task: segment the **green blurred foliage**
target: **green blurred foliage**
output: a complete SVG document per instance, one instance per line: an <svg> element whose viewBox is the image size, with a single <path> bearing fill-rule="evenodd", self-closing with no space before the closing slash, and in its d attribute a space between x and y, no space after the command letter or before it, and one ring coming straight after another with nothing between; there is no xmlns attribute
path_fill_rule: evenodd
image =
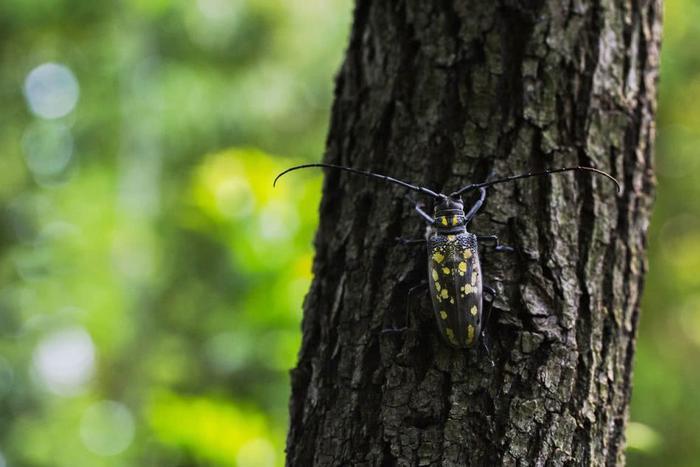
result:
<svg viewBox="0 0 700 467"><path fill-rule="evenodd" d="M0 466L283 466L289 386L288 371L294 364L300 341L301 304L311 278L312 241L320 192L320 173L305 174L273 190L272 178L292 163L317 159L323 151L335 71L340 63L350 24L350 0L129 0L114 2L4 0L0 5L0 67L2 167L0 181Z"/></svg>
<svg viewBox="0 0 700 467"><path fill-rule="evenodd" d="M648 240L649 252L649 271L646 278L634 374L633 397L630 418L635 422L627 429L629 466L696 466L700 464L700 445L697 441L700 429L700 374L697 369L700 358L700 214L698 175L700 168L700 108L693 104L700 94L700 3L693 0L665 0L664 5L664 26L657 126L656 162L657 194Z"/></svg>
<svg viewBox="0 0 700 467"><path fill-rule="evenodd" d="M333 75L340 62L350 23L351 0L128 0L110 3L75 0L5 0L0 3L0 140L2 147L0 191L0 466L261 466L282 465L287 418L288 378L300 341L301 304L310 280L311 242L316 222L320 174L303 174L273 190L270 183L275 173L295 162L320 159L331 101ZM667 0L658 127L658 199L649 238L650 264L638 344L628 449L629 465L693 466L700 456L695 434L700 430L700 376L695 361L700 355L700 203L696 203L700 110L691 104L700 92L700 5L691 0Z"/></svg>

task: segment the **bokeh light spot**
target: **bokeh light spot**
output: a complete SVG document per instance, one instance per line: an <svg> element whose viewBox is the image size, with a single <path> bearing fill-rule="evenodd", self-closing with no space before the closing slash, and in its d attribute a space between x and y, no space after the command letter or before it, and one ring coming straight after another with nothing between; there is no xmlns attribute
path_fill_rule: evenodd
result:
<svg viewBox="0 0 700 467"><path fill-rule="evenodd" d="M216 201L219 212L234 219L239 219L247 217L252 213L254 206L254 202L251 188L248 181L242 176L232 176L221 181L216 187Z"/></svg>
<svg viewBox="0 0 700 467"><path fill-rule="evenodd" d="M85 329L81 327L73 327L53 332L41 341L34 353L33 364L37 375L48 390L56 394L65 396L74 395L82 392L84 386L90 379L94 373L95 357L95 351L92 339Z"/></svg>
<svg viewBox="0 0 700 467"><path fill-rule="evenodd" d="M252 350L254 346L253 338L249 335L244 333L224 332L215 335L208 339L205 345L205 349L207 357L212 366L219 372L223 374L231 373L239 370L251 363L252 355Z"/></svg>
<svg viewBox="0 0 700 467"><path fill-rule="evenodd" d="M659 448L661 441L659 434L648 425L637 422L630 421L627 425L626 432L628 448L646 452L651 452Z"/></svg>
<svg viewBox="0 0 700 467"><path fill-rule="evenodd" d="M112 260L116 270L126 278L136 281L146 281L155 273L157 266L157 262L151 241L147 233L140 232L136 229L121 231L116 234L112 247Z"/></svg>
<svg viewBox="0 0 700 467"><path fill-rule="evenodd" d="M111 456L119 454L128 448L133 441L135 428L133 417L130 410L123 404L118 402L105 400L94 404L85 411L80 424L80 437L87 449L100 456Z"/></svg>
<svg viewBox="0 0 700 467"><path fill-rule="evenodd" d="M63 117L72 111L76 106L79 96L79 84L71 70L66 66L55 63L45 63L33 69L27 76L24 83L24 94L30 109L34 114L42 118L51 119Z"/></svg>
<svg viewBox="0 0 700 467"><path fill-rule="evenodd" d="M29 126L23 135L22 144L26 162L28 167L35 175L44 176L51 176L60 174L67 166L73 153L73 139L69 128L64 124L57 122L43 122L39 121Z"/></svg>
<svg viewBox="0 0 700 467"><path fill-rule="evenodd" d="M261 438L256 438L247 442L241 446L236 457L236 465L239 467L270 467L275 465L275 451L274 447L267 439Z"/></svg>
<svg viewBox="0 0 700 467"><path fill-rule="evenodd" d="M218 20L223 17L232 17L236 12L236 2L232 2L225 0L196 0L197 9L207 18L213 20Z"/></svg>
<svg viewBox="0 0 700 467"><path fill-rule="evenodd" d="M261 211L259 219L260 224L259 227L261 237L268 240L278 240L288 238L297 232L299 225L299 220L295 211L289 208L289 204L281 201L270 201Z"/></svg>
<svg viewBox="0 0 700 467"><path fill-rule="evenodd" d="M185 15L185 27L192 41L204 48L212 50L223 50L228 45L240 26L240 22L243 16L244 2L234 2L226 0L197 0Z"/></svg>

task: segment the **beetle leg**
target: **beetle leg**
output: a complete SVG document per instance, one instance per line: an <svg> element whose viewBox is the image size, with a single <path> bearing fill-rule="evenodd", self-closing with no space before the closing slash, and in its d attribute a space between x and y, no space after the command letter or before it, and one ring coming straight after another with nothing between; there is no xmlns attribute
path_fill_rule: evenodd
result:
<svg viewBox="0 0 700 467"><path fill-rule="evenodd" d="M470 222L477 213L482 206L485 200L486 196L486 188L480 188L480 197L470 209L465 216L465 224Z"/></svg>
<svg viewBox="0 0 700 467"><path fill-rule="evenodd" d="M492 303L497 294L495 289L487 285L483 284L482 286L482 290L486 292L490 295L490 300Z"/></svg>
<svg viewBox="0 0 700 467"><path fill-rule="evenodd" d="M425 239L408 239L401 237L395 237L395 241L405 246L423 244L425 244L427 240Z"/></svg>
<svg viewBox="0 0 700 467"><path fill-rule="evenodd" d="M434 225L436 222L434 218L427 213L418 205L417 204L414 208L423 219L430 225Z"/></svg>
<svg viewBox="0 0 700 467"><path fill-rule="evenodd" d="M408 290L406 302L406 307L405 326L401 328L394 327L382 330L381 333L399 333L405 331L409 329L408 322L409 324L409 316L410 312L411 296L413 292L419 289L427 287L427 281L423 280L417 285L412 287Z"/></svg>
<svg viewBox="0 0 700 467"><path fill-rule="evenodd" d="M486 284L482 285L482 289L488 296L488 300L484 300L485 309L484 318L483 322L481 323L482 329L482 337L486 328L486 325L490 319L491 311L493 307L493 303L497 294L495 290L491 287Z"/></svg>
<svg viewBox="0 0 700 467"><path fill-rule="evenodd" d="M408 193L405 197L413 204L416 211L429 225L435 225L436 222L434 218L427 213L422 209L423 203L415 201Z"/></svg>
<svg viewBox="0 0 700 467"><path fill-rule="evenodd" d="M514 248L509 246L501 245L497 236L493 235L487 236L477 236L477 241L483 243L490 242L494 248L494 251L499 252L515 252Z"/></svg>
<svg viewBox="0 0 700 467"><path fill-rule="evenodd" d="M483 345L487 355L492 367L496 366L495 365L491 356L488 333L487 335L486 330L486 325L490 319L491 312L493 307L493 303L495 298L497 294L495 290L491 287L487 285L482 285L482 290L488 294L489 298L488 300L485 300L485 318L482 323L481 332L481 341Z"/></svg>
<svg viewBox="0 0 700 467"><path fill-rule="evenodd" d="M487 342L488 338L487 334L482 330L481 337L481 341L483 346L485 350L489 361L492 367L495 367L495 364L493 360L491 355L490 346Z"/></svg>

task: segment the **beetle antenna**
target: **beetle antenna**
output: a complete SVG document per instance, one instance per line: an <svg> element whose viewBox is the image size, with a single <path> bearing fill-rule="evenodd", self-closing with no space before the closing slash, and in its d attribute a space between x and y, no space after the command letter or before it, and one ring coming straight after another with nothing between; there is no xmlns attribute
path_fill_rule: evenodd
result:
<svg viewBox="0 0 700 467"><path fill-rule="evenodd" d="M380 179L388 182L397 184L404 187L417 192L429 195L436 198L443 198L446 196L434 192L429 189L411 184L388 176L366 171L338 165L319 163L315 163L311 164L305 164L292 167L285 170L278 175L273 182L273 187L275 186L279 178L292 171L306 168L319 167L336 169L352 173Z"/></svg>
<svg viewBox="0 0 700 467"><path fill-rule="evenodd" d="M482 183L468 185L450 194L450 197L455 197L460 195L465 192L502 183L511 182L520 179L539 176L546 176L558 173L570 171L583 171L590 172L607 177L609 179L615 183L618 193L621 193L621 187L618 181L611 175L601 170L590 167L577 166L575 167L569 167L547 170L540 172L534 172L510 176L504 178L491 181L487 181Z"/></svg>

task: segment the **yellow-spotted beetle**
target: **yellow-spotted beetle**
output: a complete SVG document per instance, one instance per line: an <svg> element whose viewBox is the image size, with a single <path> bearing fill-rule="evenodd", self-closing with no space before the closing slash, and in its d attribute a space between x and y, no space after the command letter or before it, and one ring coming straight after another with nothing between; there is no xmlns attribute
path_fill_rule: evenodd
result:
<svg viewBox="0 0 700 467"><path fill-rule="evenodd" d="M483 283L478 250L479 242L490 242L496 251L514 251L509 247L501 245L495 235L479 236L467 231L467 226L482 206L486 198L486 187L530 177L543 176L570 171L582 171L604 176L616 183L618 193L621 186L613 176L603 171L590 167L577 166L527 173L469 185L447 195L388 176L344 166L320 163L295 166L283 171L274 179L273 186L284 174L301 169L315 167L335 169L387 181L419 193L429 195L437 200L432 217L425 212L420 203L414 203L414 209L429 224L426 239L414 240L396 239L405 245L427 243L428 255L428 283L435 316L440 335L449 346L459 349L473 348L477 343L481 332L484 300L484 291L490 296L488 302L492 304L496 291ZM479 189L479 197L466 214L461 195Z"/></svg>

